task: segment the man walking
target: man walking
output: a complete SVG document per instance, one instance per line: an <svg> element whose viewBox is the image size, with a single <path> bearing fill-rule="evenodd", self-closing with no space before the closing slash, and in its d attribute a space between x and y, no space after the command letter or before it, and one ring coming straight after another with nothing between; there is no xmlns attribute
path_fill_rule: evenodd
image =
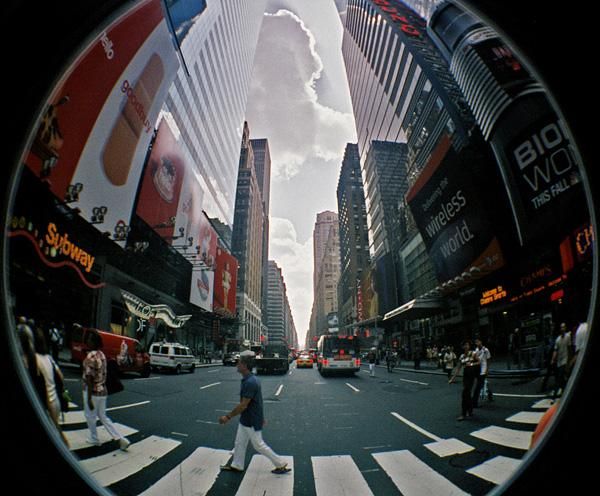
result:
<svg viewBox="0 0 600 496"><path fill-rule="evenodd" d="M564 322L560 324L560 333L555 342L554 350L551 362L555 368L556 380L555 388L553 392L552 400L556 400L558 395L563 393L567 380L567 368L569 356L569 348L571 341L571 336L570 332L567 332L567 326Z"/></svg>
<svg viewBox="0 0 600 496"><path fill-rule="evenodd" d="M475 354L480 364L480 369L479 374L476 379L476 385L472 400L473 407L478 408L479 404L478 404L482 389L486 383L488 372L488 362L491 358L491 354L488 348L484 346L480 338L476 338L475 342L476 346ZM491 390L488 385L486 393L489 401L493 401L493 395Z"/></svg>
<svg viewBox="0 0 600 496"><path fill-rule="evenodd" d="M237 370L242 376L240 396L240 402L232 411L218 419L219 423L223 425L228 423L233 416L241 415L236 436L233 454L233 459L230 464L221 466L221 470L240 472L244 470L246 450L250 441L255 450L269 459L275 467L271 472L275 474L283 474L291 471L283 459L276 454L265 442L262 437L262 428L264 424L263 401L260 381L252 372L254 365L254 353L250 351L241 352L237 366Z"/></svg>

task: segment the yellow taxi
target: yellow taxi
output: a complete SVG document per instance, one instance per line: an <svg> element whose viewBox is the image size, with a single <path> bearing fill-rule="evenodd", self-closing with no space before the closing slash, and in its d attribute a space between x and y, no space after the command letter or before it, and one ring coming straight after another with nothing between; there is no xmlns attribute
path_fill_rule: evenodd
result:
<svg viewBox="0 0 600 496"><path fill-rule="evenodd" d="M296 363L297 368L313 368L313 360L309 354L307 353L303 353L298 356Z"/></svg>

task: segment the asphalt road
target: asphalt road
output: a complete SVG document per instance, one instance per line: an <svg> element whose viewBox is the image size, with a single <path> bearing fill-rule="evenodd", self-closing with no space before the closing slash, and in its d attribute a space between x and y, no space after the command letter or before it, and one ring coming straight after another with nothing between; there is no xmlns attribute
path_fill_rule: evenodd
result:
<svg viewBox="0 0 600 496"><path fill-rule="evenodd" d="M109 398L110 418L128 432L132 445L127 453L119 452L117 445L107 441L101 447L85 446L80 440L86 426L82 421L81 387L76 370L66 369L67 386L72 394L74 406L65 419L64 429L72 442L73 453L102 484L118 495L138 495L159 482L153 489L162 494L202 494L200 487L210 495L257 494L333 495L343 494L420 495L428 488L448 494L486 494L513 471L525 454L529 437L535 426L534 422L548 406L538 394L539 380L495 379L491 385L496 396L494 402L484 402L471 420L459 422L461 382L449 385L444 374L394 370L390 375L383 366L376 369L376 377L370 377L366 368L352 377L321 377L316 369L297 369L293 363L288 375L260 376L267 423L263 431L264 439L278 454L289 457L294 469L291 474L276 476L269 473L271 467L255 465L253 448L248 449L245 474L219 473L218 465L229 458L238 424L237 418L225 426L217 424L218 417L231 410L239 400L240 376L234 367L215 366L197 369L193 374L176 375L155 373L145 380L132 375L124 379L125 390Z"/></svg>

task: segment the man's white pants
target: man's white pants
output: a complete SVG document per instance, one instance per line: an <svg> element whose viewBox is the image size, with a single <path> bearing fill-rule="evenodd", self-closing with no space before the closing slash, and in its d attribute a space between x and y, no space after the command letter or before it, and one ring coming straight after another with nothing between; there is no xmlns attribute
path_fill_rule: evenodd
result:
<svg viewBox="0 0 600 496"><path fill-rule="evenodd" d="M373 363L369 363L369 367L370 375L373 376L375 375L375 364Z"/></svg>
<svg viewBox="0 0 600 496"><path fill-rule="evenodd" d="M256 451L269 459L275 467L282 467L286 462L277 455L273 451L264 441L262 437L262 431L257 431L252 427L246 427L239 423L235 441L233 459L231 466L237 469L243 470L245 465L246 449L250 441Z"/></svg>

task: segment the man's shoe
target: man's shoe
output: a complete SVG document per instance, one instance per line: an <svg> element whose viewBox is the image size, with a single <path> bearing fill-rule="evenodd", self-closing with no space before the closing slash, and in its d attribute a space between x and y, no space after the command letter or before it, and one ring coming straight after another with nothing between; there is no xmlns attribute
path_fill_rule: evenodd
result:
<svg viewBox="0 0 600 496"><path fill-rule="evenodd" d="M277 467L274 469L272 471L273 474L283 474L291 472L292 469L287 467L287 464L281 467Z"/></svg>
<svg viewBox="0 0 600 496"><path fill-rule="evenodd" d="M226 465L219 466L222 471L227 471L239 473L243 472L243 470L232 466L230 464L226 464Z"/></svg>
<svg viewBox="0 0 600 496"><path fill-rule="evenodd" d="M86 438L85 442L90 445L97 446L101 446L101 444L99 440L93 440L89 438Z"/></svg>
<svg viewBox="0 0 600 496"><path fill-rule="evenodd" d="M128 439L124 438L119 440L119 446L120 450L124 451L128 451L127 450L131 443Z"/></svg>

